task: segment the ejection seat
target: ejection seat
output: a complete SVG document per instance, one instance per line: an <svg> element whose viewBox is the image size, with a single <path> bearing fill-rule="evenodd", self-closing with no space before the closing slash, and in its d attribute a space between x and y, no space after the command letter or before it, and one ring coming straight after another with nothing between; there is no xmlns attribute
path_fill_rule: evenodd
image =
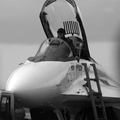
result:
<svg viewBox="0 0 120 120"><path fill-rule="evenodd" d="M77 36L80 36L80 30L79 25L77 21L64 21L63 24L63 26L65 30L66 36L69 35L67 38L71 40L72 40L72 42L74 46L74 48L72 48L72 50L75 55L76 56L80 57L80 53L82 46L83 40L79 37Z"/></svg>

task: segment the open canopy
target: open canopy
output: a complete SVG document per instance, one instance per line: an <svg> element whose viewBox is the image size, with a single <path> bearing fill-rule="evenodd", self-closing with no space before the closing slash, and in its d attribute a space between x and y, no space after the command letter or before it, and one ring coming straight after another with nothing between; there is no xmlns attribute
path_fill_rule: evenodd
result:
<svg viewBox="0 0 120 120"><path fill-rule="evenodd" d="M90 60L90 55L87 43L87 40L85 32L82 21L80 15L80 11L78 7L75 3L74 0L46 0L45 4L44 4L40 13L40 19L45 33L48 39L49 38L57 37L57 31L59 28L63 28L65 29L66 37L75 36L83 40L83 48L81 52L81 57L79 57L88 60Z"/></svg>

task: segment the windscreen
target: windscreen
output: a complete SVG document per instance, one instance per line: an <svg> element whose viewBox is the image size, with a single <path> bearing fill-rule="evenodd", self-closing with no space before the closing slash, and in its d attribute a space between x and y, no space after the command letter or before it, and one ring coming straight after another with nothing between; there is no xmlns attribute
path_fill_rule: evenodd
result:
<svg viewBox="0 0 120 120"><path fill-rule="evenodd" d="M35 57L34 62L47 61L68 61L74 59L72 52L70 48L67 44L67 43L62 40L63 39L55 38L50 38L52 39L48 39L43 42L39 48L37 52Z"/></svg>

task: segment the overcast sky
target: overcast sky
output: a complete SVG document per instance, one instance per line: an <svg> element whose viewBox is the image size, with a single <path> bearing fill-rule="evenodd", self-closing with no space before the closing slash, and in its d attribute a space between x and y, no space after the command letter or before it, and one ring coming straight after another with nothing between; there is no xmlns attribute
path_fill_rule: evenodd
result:
<svg viewBox="0 0 120 120"><path fill-rule="evenodd" d="M0 87L4 88L5 84L6 81L10 74L17 68L19 63L25 61L29 55L34 55L39 45L46 37L43 31L39 18L39 14L42 6L45 0L0 0L0 58L1 56L0 63L1 67L0 68L0 80L1 82ZM102 64L118 81L120 77L119 72L120 71L119 66L119 52L120 24L120 0L75 0L79 7L82 14L83 21L88 40L91 55L101 64Z"/></svg>
<svg viewBox="0 0 120 120"><path fill-rule="evenodd" d="M0 0L0 27L1 25L0 34L0 42L3 43L20 43L24 44L26 43L30 44L33 43L37 43L40 41L38 40L42 34L42 38L44 38L43 33L39 19L39 13L43 4L44 0ZM98 40L103 38L104 42L106 40L113 40L112 38L116 37L116 33L120 27L120 19L119 15L120 9L120 0L76 0L76 2L80 8L82 14L87 35L88 35L89 41L98 41Z"/></svg>

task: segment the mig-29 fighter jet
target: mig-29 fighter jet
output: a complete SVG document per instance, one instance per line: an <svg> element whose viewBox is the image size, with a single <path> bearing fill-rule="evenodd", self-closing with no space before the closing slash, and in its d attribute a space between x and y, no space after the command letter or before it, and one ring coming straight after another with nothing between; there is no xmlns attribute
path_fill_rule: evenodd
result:
<svg viewBox="0 0 120 120"><path fill-rule="evenodd" d="M113 107L120 105L120 84L106 73L102 66L97 63L90 55L86 35L82 21L80 11L77 5L74 0L46 0L41 10L40 15L40 19L45 33L47 37L47 39L43 41L38 50L35 56L28 58L24 64L20 65L20 67L13 72L7 81L6 90L14 92L15 98L16 103L23 107L30 108L32 120L37 119L36 117L39 117L39 119L50 120L56 119L61 120L91 120L96 120L101 117L105 120L110 120L112 119L111 115L116 117L117 120L118 116L116 115ZM64 29L65 39L57 37L57 33L60 27L63 31ZM99 103L98 108L97 107L96 103ZM93 95L96 93L98 95ZM100 113L103 111L105 113ZM112 111L112 114L109 112Z"/></svg>

